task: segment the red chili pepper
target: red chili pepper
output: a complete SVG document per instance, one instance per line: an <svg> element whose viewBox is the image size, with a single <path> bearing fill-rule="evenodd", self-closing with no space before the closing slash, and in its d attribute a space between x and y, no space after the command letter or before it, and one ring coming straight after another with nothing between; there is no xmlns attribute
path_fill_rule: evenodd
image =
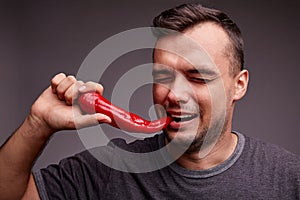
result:
<svg viewBox="0 0 300 200"><path fill-rule="evenodd" d="M170 117L166 117L156 120L152 121L148 121L135 114L129 112L125 110L114 105L106 99L100 94L95 92L87 92L89 93L84 93L79 96L78 102L80 107L84 112L92 114L93 113L101 113L109 116L113 121L109 124L115 127L129 132L144 133L154 133L159 131L163 129L170 123L171 119Z"/></svg>

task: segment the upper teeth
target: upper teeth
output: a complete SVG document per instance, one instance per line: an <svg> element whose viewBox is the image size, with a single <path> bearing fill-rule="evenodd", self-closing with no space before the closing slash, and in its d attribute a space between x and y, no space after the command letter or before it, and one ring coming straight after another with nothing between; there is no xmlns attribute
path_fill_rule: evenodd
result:
<svg viewBox="0 0 300 200"><path fill-rule="evenodd" d="M188 115L172 115L172 117L177 118L188 118L194 116L190 114Z"/></svg>

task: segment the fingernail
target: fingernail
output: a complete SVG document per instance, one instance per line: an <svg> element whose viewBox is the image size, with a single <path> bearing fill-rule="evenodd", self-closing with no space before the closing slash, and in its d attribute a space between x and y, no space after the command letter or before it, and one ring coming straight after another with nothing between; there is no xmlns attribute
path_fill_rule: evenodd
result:
<svg viewBox="0 0 300 200"><path fill-rule="evenodd" d="M110 117L106 116L104 116L104 115L99 113L95 113L96 116L100 122L105 123L111 123L112 121Z"/></svg>
<svg viewBox="0 0 300 200"><path fill-rule="evenodd" d="M107 118L102 121L102 122L110 124L112 121L110 118Z"/></svg>

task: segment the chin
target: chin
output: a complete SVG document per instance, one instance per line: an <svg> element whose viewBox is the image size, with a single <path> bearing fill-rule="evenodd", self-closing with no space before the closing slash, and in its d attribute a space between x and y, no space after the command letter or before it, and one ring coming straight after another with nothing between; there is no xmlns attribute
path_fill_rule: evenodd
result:
<svg viewBox="0 0 300 200"><path fill-rule="evenodd" d="M182 129L176 130L169 129L165 130L165 132L166 138L169 144L171 142L178 146L182 146L184 147L192 145L197 141L198 141L199 135L198 133L197 135L197 131L187 130Z"/></svg>
<svg viewBox="0 0 300 200"><path fill-rule="evenodd" d="M189 148L195 149L195 147L200 145L202 144L206 134L206 131L203 131L191 129L182 129L184 128L176 130L169 129L165 130L166 140L167 138L168 143L172 142L174 144L178 147L182 148L191 149Z"/></svg>

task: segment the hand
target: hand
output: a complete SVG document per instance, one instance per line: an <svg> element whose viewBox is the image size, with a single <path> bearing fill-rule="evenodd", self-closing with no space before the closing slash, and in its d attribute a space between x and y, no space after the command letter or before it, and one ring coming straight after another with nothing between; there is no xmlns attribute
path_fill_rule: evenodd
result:
<svg viewBox="0 0 300 200"><path fill-rule="evenodd" d="M82 92L94 91L98 92L102 95L103 88L100 84L92 82L83 83L82 81L78 81L74 76L67 76L63 73L59 73L53 78L51 82L51 86L46 89L40 96L33 105L29 116L30 120L34 122L37 126L40 129L46 134L50 135L59 130L76 129L98 124L100 122L106 122L110 124L111 120L108 116L98 113L90 115L83 115L79 107L73 103L78 96Z"/></svg>

